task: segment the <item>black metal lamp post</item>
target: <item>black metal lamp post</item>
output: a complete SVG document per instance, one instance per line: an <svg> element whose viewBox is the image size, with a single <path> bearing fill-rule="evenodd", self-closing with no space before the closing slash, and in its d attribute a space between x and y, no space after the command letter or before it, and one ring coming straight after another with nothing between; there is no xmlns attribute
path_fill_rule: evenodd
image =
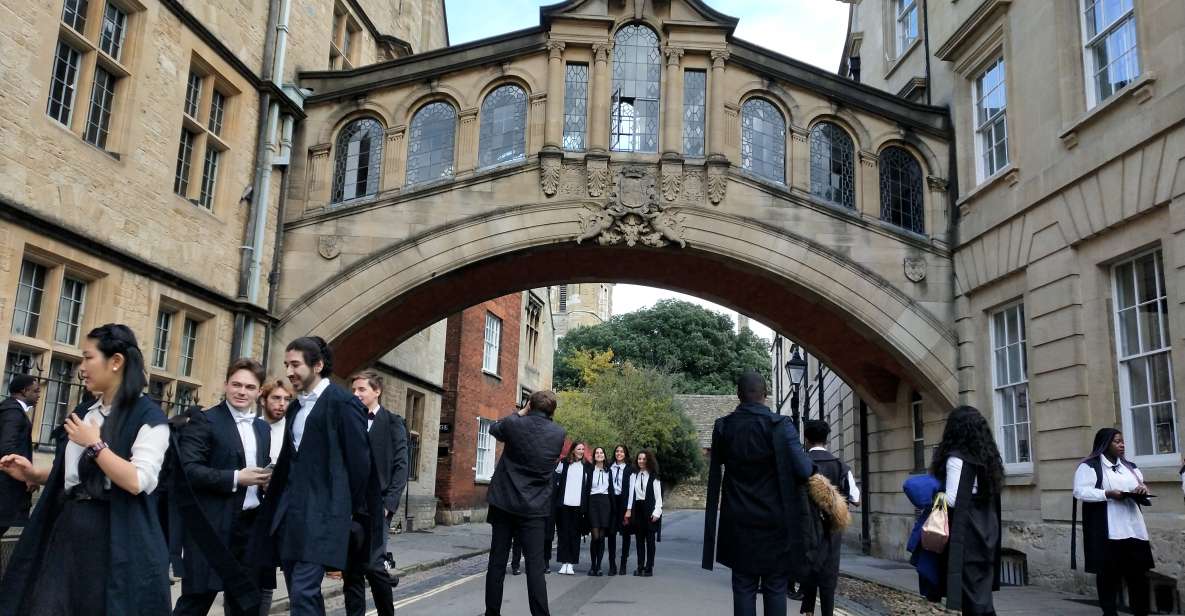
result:
<svg viewBox="0 0 1185 616"><path fill-rule="evenodd" d="M801 355L796 345L793 350L791 359L785 363L785 369L789 378L790 386L790 401L791 405L792 421L796 431L800 431L799 394L801 384L807 370L807 362Z"/></svg>

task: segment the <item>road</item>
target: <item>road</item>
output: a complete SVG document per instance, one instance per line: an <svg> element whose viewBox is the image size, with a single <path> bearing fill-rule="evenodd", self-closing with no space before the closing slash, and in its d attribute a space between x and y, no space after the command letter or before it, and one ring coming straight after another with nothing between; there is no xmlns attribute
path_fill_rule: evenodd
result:
<svg viewBox="0 0 1185 616"><path fill-rule="evenodd" d="M712 573L701 569L703 512L668 512L664 521L663 542L659 544L653 577L587 577L587 543L575 576L548 575L547 581L552 616L602 616L607 613L622 614L720 616L731 614L730 574L728 568L718 567ZM484 612L484 574L487 560L482 556L403 580L397 589L396 603L398 616L481 616ZM508 616L527 616L525 576L512 576L507 574L502 613ZM344 614L339 599L329 606L329 612L336 616ZM798 604L790 603L789 614L798 614Z"/></svg>

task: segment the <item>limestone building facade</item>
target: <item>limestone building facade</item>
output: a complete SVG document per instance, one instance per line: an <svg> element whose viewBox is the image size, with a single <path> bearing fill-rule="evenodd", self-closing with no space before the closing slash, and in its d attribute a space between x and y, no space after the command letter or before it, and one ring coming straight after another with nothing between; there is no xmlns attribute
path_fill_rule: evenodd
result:
<svg viewBox="0 0 1185 616"><path fill-rule="evenodd" d="M615 285L611 283L573 283L553 286L551 292L551 302L555 311L553 317L555 323L557 338L561 338L569 331L581 326L594 325L608 320L613 315L613 293Z"/></svg>
<svg viewBox="0 0 1185 616"><path fill-rule="evenodd" d="M1153 493L1164 495L1145 513L1160 574L1179 581L1185 576L1181 524L1182 411L1176 396L1185 377L1185 355L1177 342L1185 332L1183 215L1185 200L1185 4L1172 0L1058 0L1053 2L864 0L853 3L840 73L860 82L949 110L953 133L949 186L955 293L959 401L981 408L994 424L1007 472L1004 546L1013 559L1026 559L1029 581L1084 591L1093 587L1091 577L1070 572L1068 557L1072 478L1098 427L1117 427L1125 433L1129 458L1139 464ZM904 477L923 466L940 437L947 408L924 393L902 387L894 412L869 416L873 541L879 553L898 556L912 512L898 493ZM839 381L827 393L825 409L835 423L848 416L859 399Z"/></svg>

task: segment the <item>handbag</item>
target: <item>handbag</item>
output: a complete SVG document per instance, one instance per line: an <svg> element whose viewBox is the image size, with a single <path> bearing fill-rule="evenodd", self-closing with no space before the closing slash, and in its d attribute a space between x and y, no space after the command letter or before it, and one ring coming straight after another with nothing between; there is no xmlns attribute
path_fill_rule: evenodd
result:
<svg viewBox="0 0 1185 616"><path fill-rule="evenodd" d="M949 513L945 493L939 492L936 496L930 512L922 528L921 539L922 548L928 551L939 554L944 553L950 537Z"/></svg>

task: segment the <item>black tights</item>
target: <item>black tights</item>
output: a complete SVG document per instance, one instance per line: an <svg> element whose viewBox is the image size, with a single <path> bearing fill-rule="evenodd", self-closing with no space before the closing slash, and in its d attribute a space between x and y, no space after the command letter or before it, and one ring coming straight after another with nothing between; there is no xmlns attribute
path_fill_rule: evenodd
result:
<svg viewBox="0 0 1185 616"><path fill-rule="evenodd" d="M608 540L609 554L610 563L617 563L617 539L620 535L622 543L621 560L620 564L623 572L630 553L631 539L629 534L620 533L621 532L609 532L607 536Z"/></svg>
<svg viewBox="0 0 1185 616"><path fill-rule="evenodd" d="M600 571L605 549L605 529L601 528L592 528L591 533L590 549L591 571Z"/></svg>

